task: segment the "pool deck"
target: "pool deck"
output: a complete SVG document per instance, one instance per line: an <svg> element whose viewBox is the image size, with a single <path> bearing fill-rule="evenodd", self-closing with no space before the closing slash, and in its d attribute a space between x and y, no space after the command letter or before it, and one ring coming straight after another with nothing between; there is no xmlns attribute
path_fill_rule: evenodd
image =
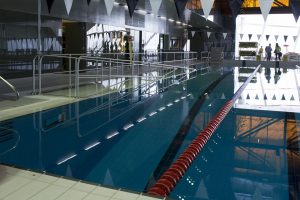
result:
<svg viewBox="0 0 300 200"><path fill-rule="evenodd" d="M62 177L58 177L15 168L7 166L0 165L0 199L3 200L69 200L157 200L162 198L157 198L151 197L141 193L133 193L119 189L117 190L109 188L91 184L80 181L66 179Z"/></svg>

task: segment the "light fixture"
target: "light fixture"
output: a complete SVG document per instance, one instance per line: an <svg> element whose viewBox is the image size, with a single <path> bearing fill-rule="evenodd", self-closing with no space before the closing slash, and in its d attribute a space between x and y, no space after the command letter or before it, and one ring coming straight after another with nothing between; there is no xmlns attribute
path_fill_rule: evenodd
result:
<svg viewBox="0 0 300 200"><path fill-rule="evenodd" d="M156 112L152 112L148 115L151 116L152 116L158 113Z"/></svg>
<svg viewBox="0 0 300 200"><path fill-rule="evenodd" d="M63 159L56 164L58 165L62 165L60 164L64 163L69 160L77 156L77 154L73 154Z"/></svg>
<svg viewBox="0 0 300 200"><path fill-rule="evenodd" d="M172 19L170 17L168 20L168 21L172 22L176 21Z"/></svg>
<svg viewBox="0 0 300 200"><path fill-rule="evenodd" d="M129 124L123 127L123 128L125 131L134 126L134 124L130 123L132 124Z"/></svg>
<svg viewBox="0 0 300 200"><path fill-rule="evenodd" d="M99 140L98 142L93 143L85 147L84 150L86 150L86 151L91 149L92 148L93 148L98 145L100 144Z"/></svg>
<svg viewBox="0 0 300 200"><path fill-rule="evenodd" d="M106 139L110 139L115 136L119 134L120 133L116 131L106 136Z"/></svg>

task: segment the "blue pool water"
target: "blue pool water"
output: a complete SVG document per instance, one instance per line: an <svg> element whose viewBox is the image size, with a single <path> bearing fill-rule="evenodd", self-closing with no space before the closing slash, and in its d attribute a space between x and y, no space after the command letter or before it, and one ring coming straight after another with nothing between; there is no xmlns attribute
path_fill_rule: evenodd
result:
<svg viewBox="0 0 300 200"><path fill-rule="evenodd" d="M159 177L205 126L218 111L232 96L241 82L236 82L237 71L233 69L234 73L228 72L212 72L200 75L186 82L170 87L166 91L153 95L148 98L140 98L134 93L117 101L112 101L113 95L88 100L20 117L0 123L2 133L0 148L0 159L1 163L12 165L23 168L46 172L52 174L65 176L116 188L121 188L144 193ZM298 143L299 123L299 114L292 112L280 112L256 110L241 106L242 100L249 104L247 94L243 94L239 102L231 111L185 175L169 196L173 199L286 199L299 197L298 180L299 147ZM191 126L186 130L184 126L188 117L192 115L195 104L202 99L201 105L192 119ZM249 84L252 89L257 81ZM252 71L242 72L249 75ZM203 93L208 93L203 100ZM264 70L259 73L264 75ZM215 86L210 85L215 82Z"/></svg>

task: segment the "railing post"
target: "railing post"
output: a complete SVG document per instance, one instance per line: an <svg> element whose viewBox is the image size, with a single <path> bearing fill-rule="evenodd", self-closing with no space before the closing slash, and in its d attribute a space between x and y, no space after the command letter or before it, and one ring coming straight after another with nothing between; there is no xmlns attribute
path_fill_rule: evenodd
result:
<svg viewBox="0 0 300 200"><path fill-rule="evenodd" d="M42 63L43 57L39 58L39 60L38 73L39 79L38 77L39 81L39 95L41 95L42 91L42 79L41 81L42 77L41 78L42 74Z"/></svg>
<svg viewBox="0 0 300 200"><path fill-rule="evenodd" d="M71 74L72 76L71 71L71 65L72 59L71 61L71 56L69 53L69 90L71 87L71 83L72 85L71 78Z"/></svg>
<svg viewBox="0 0 300 200"><path fill-rule="evenodd" d="M75 61L75 98L79 98L79 67L80 59L76 58Z"/></svg>
<svg viewBox="0 0 300 200"><path fill-rule="evenodd" d="M35 76L36 64L36 56L33 60L32 70L33 70L32 84L33 86L32 94L36 94L36 85L35 78L36 74Z"/></svg>
<svg viewBox="0 0 300 200"><path fill-rule="evenodd" d="M109 92L110 94L111 84L111 58L109 61Z"/></svg>

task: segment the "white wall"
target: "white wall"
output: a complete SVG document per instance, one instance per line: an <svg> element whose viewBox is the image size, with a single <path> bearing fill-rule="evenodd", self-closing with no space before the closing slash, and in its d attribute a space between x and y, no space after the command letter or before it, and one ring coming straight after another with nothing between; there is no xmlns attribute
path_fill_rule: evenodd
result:
<svg viewBox="0 0 300 200"><path fill-rule="evenodd" d="M292 14L270 14L267 19L265 24L262 15L239 15L236 20L236 46L235 55L238 56L238 51L239 51L238 47L240 40L245 42L249 41L248 33L253 35L250 41L257 42L259 43L259 47L263 46L264 49L270 42L273 50L276 42L280 45L284 54L286 53L286 48L282 45L288 45L288 52L295 52L300 53L300 19L297 24ZM262 35L259 41L257 36L258 34ZM266 35L270 35L269 40L266 40ZM278 40L275 40L275 35L279 35ZM297 36L298 38L295 42L293 36ZM285 43L284 36L288 36L287 40ZM240 34L244 34L243 39L240 38Z"/></svg>

